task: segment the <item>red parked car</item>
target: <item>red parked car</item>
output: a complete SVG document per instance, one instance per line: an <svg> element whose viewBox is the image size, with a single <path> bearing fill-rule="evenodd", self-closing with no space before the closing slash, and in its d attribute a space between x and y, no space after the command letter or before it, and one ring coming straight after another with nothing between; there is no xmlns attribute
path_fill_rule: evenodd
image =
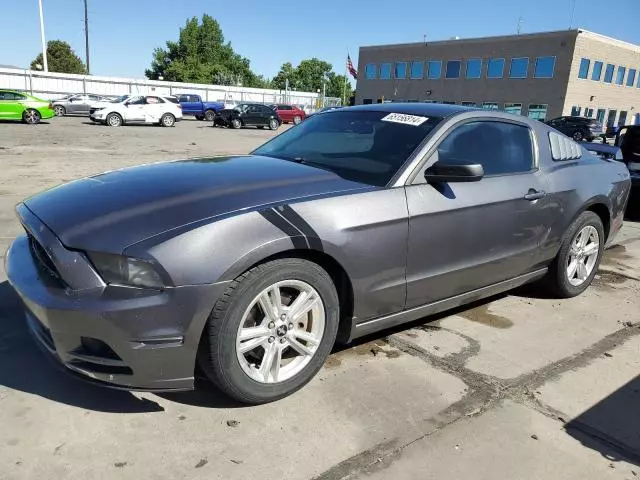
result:
<svg viewBox="0 0 640 480"><path fill-rule="evenodd" d="M275 104L270 106L277 112L283 123L292 123L296 125L298 124L306 118L306 114L303 110L298 107L293 105L279 104Z"/></svg>

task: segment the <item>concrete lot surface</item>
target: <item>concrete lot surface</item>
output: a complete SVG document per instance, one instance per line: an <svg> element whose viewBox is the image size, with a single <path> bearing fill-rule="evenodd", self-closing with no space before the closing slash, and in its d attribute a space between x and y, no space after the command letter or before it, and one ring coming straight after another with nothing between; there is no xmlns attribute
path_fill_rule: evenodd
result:
<svg viewBox="0 0 640 480"><path fill-rule="evenodd" d="M154 478L161 479L369 479L634 479L640 476L640 224L628 220L614 247L608 250L595 283L580 297L561 301L550 297L535 285L370 337L334 353L321 372L305 389L282 401L257 407L239 406L204 384L197 391L177 394L132 393L105 389L66 376L43 357L28 334L19 305L0 266L0 479ZM140 163L224 153L245 153L272 136L273 132L254 130L231 131L211 128L208 123L187 120L171 129L140 126L113 128L93 125L83 118L57 118L36 127L0 122L0 254L21 229L13 214L14 205L28 195L77 177Z"/></svg>

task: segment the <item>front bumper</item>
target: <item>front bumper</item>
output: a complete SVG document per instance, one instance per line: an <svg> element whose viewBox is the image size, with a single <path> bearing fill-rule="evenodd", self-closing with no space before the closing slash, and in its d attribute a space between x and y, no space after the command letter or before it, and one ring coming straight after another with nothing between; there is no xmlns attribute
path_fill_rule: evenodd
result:
<svg viewBox="0 0 640 480"><path fill-rule="evenodd" d="M67 369L102 384L122 389L157 391L184 390L193 388L196 357L202 331L213 305L228 284L200 285L168 288L162 291L103 285L84 289L73 289L64 284L65 271L61 269L59 279L42 267L40 256L34 251L33 238L23 234L11 245L5 258L5 267L9 280L25 306L28 326L40 346ZM63 245L43 245L43 251L52 253L52 259L59 262L55 251ZM84 254L73 259L75 264L83 261ZM24 225L32 236L34 218L31 225ZM40 229L47 230L45 224L40 224ZM86 266L92 268L85 258Z"/></svg>

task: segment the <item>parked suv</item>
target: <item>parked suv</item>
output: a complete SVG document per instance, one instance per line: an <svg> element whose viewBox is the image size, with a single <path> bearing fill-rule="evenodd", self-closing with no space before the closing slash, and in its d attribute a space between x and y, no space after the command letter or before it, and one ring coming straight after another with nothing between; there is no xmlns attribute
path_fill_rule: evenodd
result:
<svg viewBox="0 0 640 480"><path fill-rule="evenodd" d="M90 109L93 104L99 102L105 102L110 100L107 97L99 95L89 94L77 94L71 95L53 101L53 106L56 116L63 116L69 114L77 114L86 115L90 114Z"/></svg>
<svg viewBox="0 0 640 480"><path fill-rule="evenodd" d="M292 123L296 125L298 124L306 118L306 114L305 111L294 105L279 104L275 104L270 106L276 111L278 115L281 119L283 123Z"/></svg>
<svg viewBox="0 0 640 480"><path fill-rule="evenodd" d="M554 128L578 141L591 141L595 138L601 136L603 132L603 126L598 120L590 118L570 116L563 116L547 121L546 123Z"/></svg>

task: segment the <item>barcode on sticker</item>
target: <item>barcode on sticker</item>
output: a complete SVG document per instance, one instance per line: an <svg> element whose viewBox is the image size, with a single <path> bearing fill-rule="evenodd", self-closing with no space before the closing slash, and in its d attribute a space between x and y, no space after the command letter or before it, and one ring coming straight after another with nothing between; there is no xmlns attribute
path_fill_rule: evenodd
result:
<svg viewBox="0 0 640 480"><path fill-rule="evenodd" d="M428 117L419 116L397 113L391 113L380 119L383 121L398 123L415 126L418 126L428 120Z"/></svg>

